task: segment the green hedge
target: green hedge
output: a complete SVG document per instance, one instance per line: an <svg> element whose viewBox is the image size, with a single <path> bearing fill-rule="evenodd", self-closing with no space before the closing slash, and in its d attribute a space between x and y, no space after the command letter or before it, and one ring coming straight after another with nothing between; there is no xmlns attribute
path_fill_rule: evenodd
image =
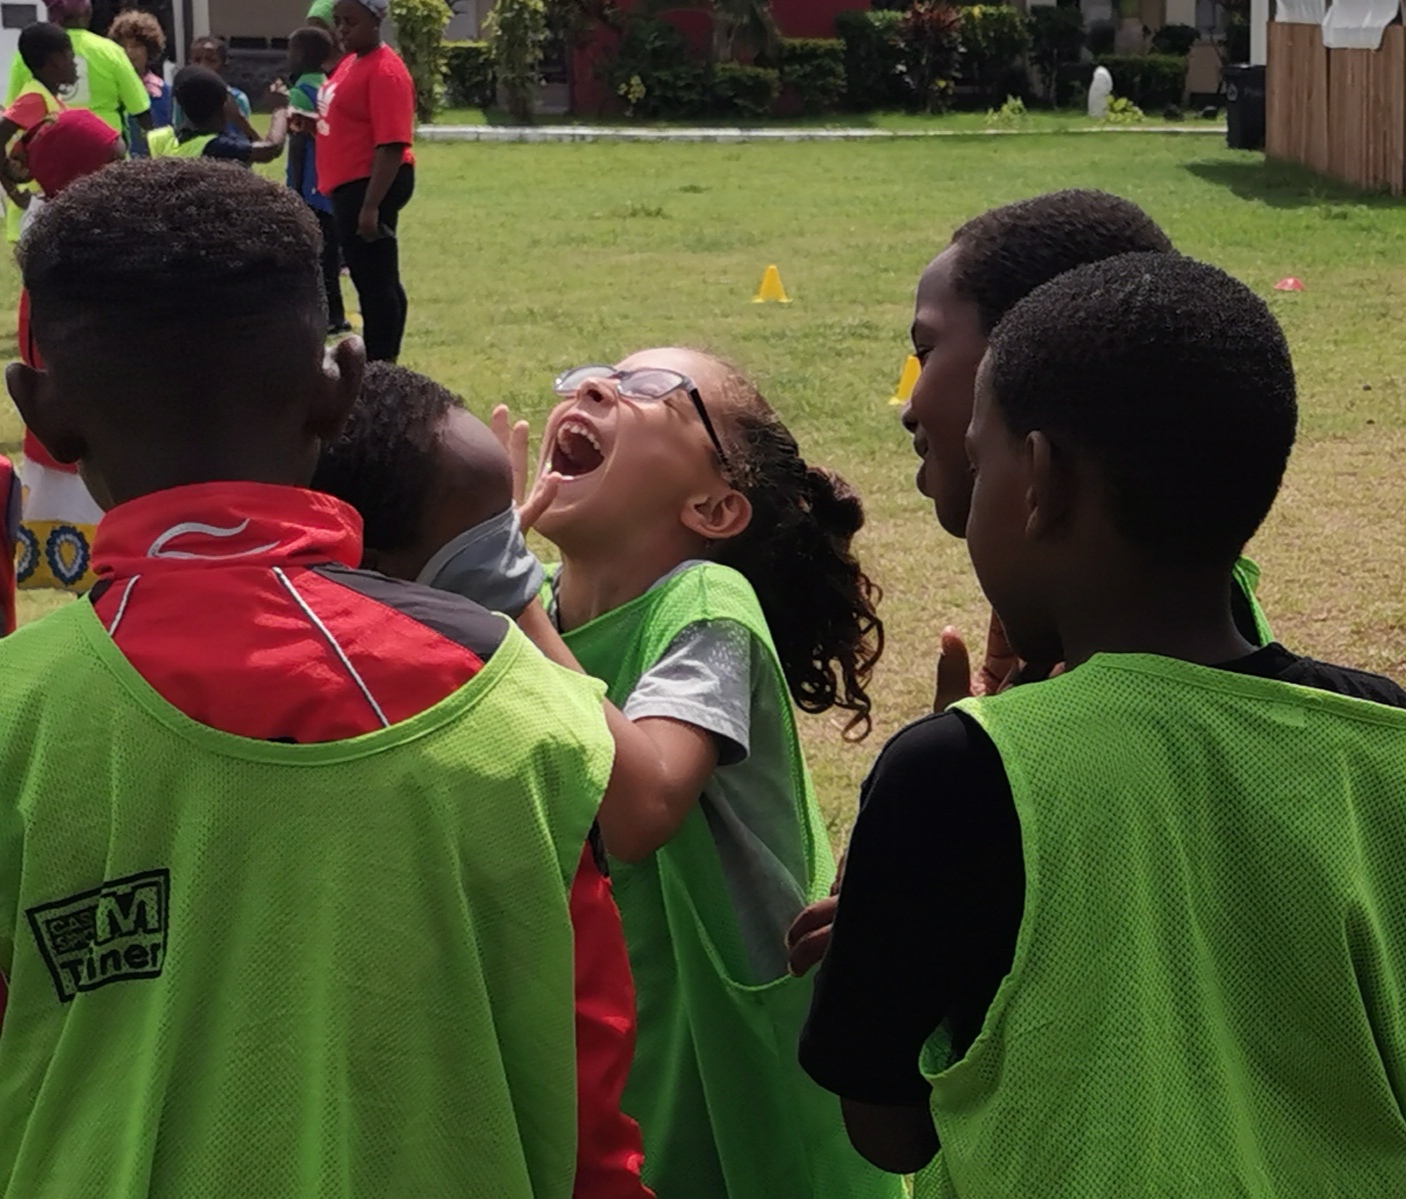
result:
<svg viewBox="0 0 1406 1199"><path fill-rule="evenodd" d="M913 90L906 71L904 47L898 31L906 13L897 11L851 11L840 12L836 18L836 29L844 43L845 101L848 108L858 111L912 106L914 100Z"/></svg>
<svg viewBox="0 0 1406 1199"><path fill-rule="evenodd" d="M1152 34L1150 49L1152 53L1160 55L1187 56L1192 48L1200 39L1200 32L1196 27L1179 24L1163 25Z"/></svg>
<svg viewBox="0 0 1406 1199"><path fill-rule="evenodd" d="M450 105L487 108L494 104L496 96L496 78L491 49L486 41L463 41L444 43L444 79Z"/></svg>
<svg viewBox="0 0 1406 1199"><path fill-rule="evenodd" d="M1079 8L1042 5L1031 8L1027 20L1031 41L1029 55L1031 63L1040 69L1044 96L1046 102L1055 102L1057 95L1056 81L1060 70L1071 64L1078 64L1085 42L1085 30L1083 14Z"/></svg>
<svg viewBox="0 0 1406 1199"><path fill-rule="evenodd" d="M609 86L627 105L631 114L649 119L678 119L698 116L708 109L711 97L706 65L693 59L685 36L670 23L653 17L632 15L627 20L625 31L615 58L609 65L606 76Z"/></svg>
<svg viewBox="0 0 1406 1199"><path fill-rule="evenodd" d="M1131 100L1146 112L1182 103L1188 60L1183 56L1149 54L1140 56L1125 56L1111 55L1098 58L1097 63L1106 67L1112 75L1114 94Z"/></svg>
<svg viewBox="0 0 1406 1199"><path fill-rule="evenodd" d="M780 80L782 85L793 90L807 113L828 112L837 107L846 94L845 43L839 39L806 38L802 39L783 39L780 48Z"/></svg>
<svg viewBox="0 0 1406 1199"><path fill-rule="evenodd" d="M780 73L774 69L730 63L717 63L714 68L710 87L711 107L717 114L749 118L763 117L771 112L780 92Z"/></svg>
<svg viewBox="0 0 1406 1199"><path fill-rule="evenodd" d="M978 86L985 100L998 104L1009 95L1025 95L1028 91L1028 79L1021 60L1031 45L1031 35L1024 15L1013 6L996 4L979 4L963 7L960 39L962 48L961 81Z"/></svg>

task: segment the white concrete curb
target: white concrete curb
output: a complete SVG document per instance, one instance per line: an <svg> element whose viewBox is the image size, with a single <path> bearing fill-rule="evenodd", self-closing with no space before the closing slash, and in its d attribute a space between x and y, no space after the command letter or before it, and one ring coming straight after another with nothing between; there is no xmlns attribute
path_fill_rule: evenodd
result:
<svg viewBox="0 0 1406 1199"><path fill-rule="evenodd" d="M666 142L722 143L765 142L817 142L999 136L1050 136L1064 134L1133 134L1212 135L1224 137L1227 129L1222 125L1188 126L1105 126L1059 130L982 129L970 130L888 130L853 128L682 128L555 126L423 125L417 132L417 139L428 142L512 142L529 143L584 142Z"/></svg>

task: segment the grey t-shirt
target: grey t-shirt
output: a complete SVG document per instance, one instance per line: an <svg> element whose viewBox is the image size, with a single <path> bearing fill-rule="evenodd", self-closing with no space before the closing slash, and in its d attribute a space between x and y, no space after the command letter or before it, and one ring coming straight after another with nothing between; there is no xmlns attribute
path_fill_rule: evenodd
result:
<svg viewBox="0 0 1406 1199"><path fill-rule="evenodd" d="M712 732L719 747L719 766L706 784L700 802L719 855L753 975L754 985L772 981L786 972L785 933L805 902L808 873L803 829L796 816L797 802L792 790L790 749L784 717L790 699L761 645L737 622L721 620L696 622L680 632L657 663L641 675L623 708L629 719L663 716ZM697 563L687 562L656 583L656 588Z"/></svg>

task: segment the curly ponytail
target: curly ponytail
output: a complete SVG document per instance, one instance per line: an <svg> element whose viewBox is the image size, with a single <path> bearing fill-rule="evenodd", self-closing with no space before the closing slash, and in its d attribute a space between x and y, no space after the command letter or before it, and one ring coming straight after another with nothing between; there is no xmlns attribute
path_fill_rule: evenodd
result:
<svg viewBox="0 0 1406 1199"><path fill-rule="evenodd" d="M733 403L726 423L730 481L751 502L753 514L746 531L715 546L713 559L744 574L758 595L793 699L804 712L821 713L837 707L852 714L844 733L857 741L872 731L871 701L865 687L884 647L884 628L876 609L882 593L863 571L850 546L864 522L863 503L846 482L832 471L808 465L801 456L796 440L753 386L736 369L728 367Z"/></svg>

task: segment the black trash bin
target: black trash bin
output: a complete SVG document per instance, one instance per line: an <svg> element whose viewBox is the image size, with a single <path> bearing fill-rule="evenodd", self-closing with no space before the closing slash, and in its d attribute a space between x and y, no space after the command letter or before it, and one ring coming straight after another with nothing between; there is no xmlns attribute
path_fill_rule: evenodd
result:
<svg viewBox="0 0 1406 1199"><path fill-rule="evenodd" d="M1233 64L1224 69L1225 94L1227 113L1227 144L1230 149L1251 150L1263 150L1265 143L1266 115L1266 70L1263 65Z"/></svg>

